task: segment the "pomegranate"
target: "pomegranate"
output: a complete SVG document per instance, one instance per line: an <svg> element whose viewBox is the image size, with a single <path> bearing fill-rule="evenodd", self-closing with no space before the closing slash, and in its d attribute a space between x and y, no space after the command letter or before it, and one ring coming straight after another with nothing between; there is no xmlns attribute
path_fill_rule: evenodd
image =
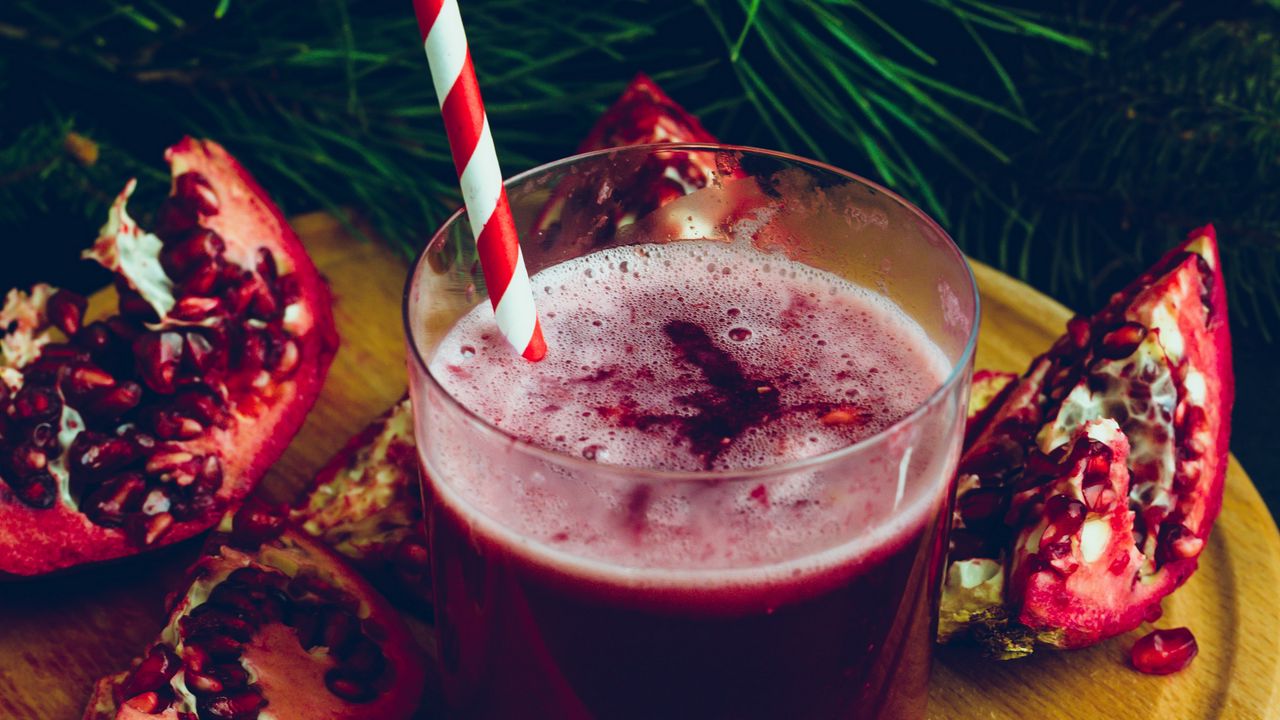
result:
<svg viewBox="0 0 1280 720"><path fill-rule="evenodd" d="M129 670L100 680L84 714L85 720L168 718L175 720L249 720L256 718L305 718L312 720L375 718L387 720L411 717L419 705L425 682L425 663L401 620L388 603L337 556L287 523L282 513L250 503L233 518L229 515L207 544L205 554L189 569L187 587L170 597L169 618L157 640Z"/></svg>
<svg viewBox="0 0 1280 720"><path fill-rule="evenodd" d="M578 181L571 177L562 183L543 209L534 226L539 235L551 233L558 228L562 237L589 238L599 244L611 239L619 229L668 202L705 186L714 179L738 175L738 169L717 152L673 152L652 155L639 167L616 168L615 176L603 184L598 176ZM635 145L661 143L717 143L717 139L645 74L639 72L615 103L601 116L577 149L582 152ZM601 227L559 228L564 209L579 204L597 207L609 217ZM591 220L597 213L571 213Z"/></svg>
<svg viewBox="0 0 1280 720"><path fill-rule="evenodd" d="M958 472L957 497L939 629L940 640L970 636L1000 658L1026 655L1039 643L1062 648L1082 647L1130 630L1159 614L1161 600L1191 576L1221 505L1227 461L1230 412L1234 394L1226 300L1214 229L1200 228L1090 318L1072 318L1064 335L1021 376L991 398L991 405L973 414Z"/></svg>
<svg viewBox="0 0 1280 720"><path fill-rule="evenodd" d="M1134 668L1143 673L1162 675L1174 673L1187 667L1198 653L1198 645L1191 631L1186 626L1172 629L1154 630L1136 642L1131 651L1131 661Z"/></svg>
<svg viewBox="0 0 1280 720"><path fill-rule="evenodd" d="M118 314L89 323L84 298L39 284L28 293L11 290L0 314L0 381L0 576L30 576L129 555L175 542L205 531L249 492L294 436L317 395L337 346L328 291L298 239L260 187L226 151L215 143L186 138L165 153L174 177L171 194L158 211L157 235L142 230L125 209L134 181L116 199L100 236L86 255L115 272L119 299Z"/></svg>
<svg viewBox="0 0 1280 720"><path fill-rule="evenodd" d="M304 531L322 541L357 567L384 593L416 610L430 609L430 580L426 538L423 526L419 479L420 468L413 435L413 420L408 399L404 399L358 434L317 474L312 490L291 512L291 519Z"/></svg>

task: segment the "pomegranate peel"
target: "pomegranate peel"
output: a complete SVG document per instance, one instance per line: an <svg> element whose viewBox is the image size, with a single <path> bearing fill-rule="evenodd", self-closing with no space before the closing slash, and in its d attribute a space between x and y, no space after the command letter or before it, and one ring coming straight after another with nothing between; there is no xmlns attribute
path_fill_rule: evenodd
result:
<svg viewBox="0 0 1280 720"><path fill-rule="evenodd" d="M533 226L538 234L550 234L559 227L566 206L581 204L599 207L597 211L584 214L593 220L603 214L608 218L602 224L579 228L559 228L561 237L586 238L597 244L608 241L622 228L655 209L719 179L738 176L741 170L722 153L673 151L653 154L637 167L617 168L605 181L595 176L585 183L570 177L561 183L541 211ZM577 148L579 152L646 144L669 143L718 143L717 138L705 129L699 120L668 95L647 75L638 72L616 102L603 113Z"/></svg>
<svg viewBox="0 0 1280 720"><path fill-rule="evenodd" d="M246 535L239 522L261 523L243 511L234 520L229 515L207 545L205 554L189 569L186 587L170 598L169 618L157 641L129 671L101 679L84 713L85 720L164 718L188 720L275 718L343 719L348 718L408 718L416 711L425 686L425 662L393 608L337 556L279 517L273 536L259 537L259 545L244 542ZM256 514L270 511L254 508Z"/></svg>
<svg viewBox="0 0 1280 720"><path fill-rule="evenodd" d="M408 399L403 399L349 441L347 445L318 472L310 492L290 512L291 521L347 559L389 597L406 599L414 609L429 608L431 599L427 546L423 523L419 481L420 467L413 434L413 419Z"/></svg>
<svg viewBox="0 0 1280 720"><path fill-rule="evenodd" d="M160 208L155 234L142 230L125 209L133 182L116 199L100 237L86 254L116 273L119 314L85 325L83 298L38 285L30 294L11 290L0 319L7 318L0 401L0 577L41 575L79 565L115 559L186 539L215 525L225 509L237 506L287 446L316 398L337 345L328 289L284 218L244 169L216 143L186 138L165 153L174 177L171 195Z"/></svg>
<svg viewBox="0 0 1280 720"><path fill-rule="evenodd" d="M1225 292L1214 231L1210 226L1198 229L1091 318L1073 318L1064 335L1021 376L994 395L985 390L975 398L957 478L957 501L940 615L939 640L973 637L995 656L1014 657L1030 653L1037 643L1063 648L1083 647L1132 629L1159 612L1160 601L1192 574L1221 505L1228 449L1229 417L1234 394ZM998 523L985 508L1007 509Z"/></svg>

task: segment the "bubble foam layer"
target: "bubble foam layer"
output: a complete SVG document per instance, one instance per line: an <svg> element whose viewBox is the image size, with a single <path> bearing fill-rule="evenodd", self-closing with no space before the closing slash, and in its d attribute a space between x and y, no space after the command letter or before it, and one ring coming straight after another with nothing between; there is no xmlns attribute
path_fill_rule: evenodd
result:
<svg viewBox="0 0 1280 720"><path fill-rule="evenodd" d="M887 298L828 273L738 244L685 242L609 249L544 270L532 279L549 351L544 361L529 364L512 352L495 329L487 303L463 318L437 348L430 370L452 396L492 424L541 447L601 463L668 470L743 469L806 458L844 447L886 428L918 406L946 378L947 359L913 320Z"/></svg>

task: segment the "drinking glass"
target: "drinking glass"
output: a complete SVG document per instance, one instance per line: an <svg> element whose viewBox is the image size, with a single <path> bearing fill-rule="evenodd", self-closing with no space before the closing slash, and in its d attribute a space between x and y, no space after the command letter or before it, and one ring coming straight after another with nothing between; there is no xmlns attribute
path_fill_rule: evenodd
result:
<svg viewBox="0 0 1280 720"><path fill-rule="evenodd" d="M438 230L413 267L404 299L410 384L428 530L444 699L453 718L698 718L923 718L938 596L976 336L978 305L975 281L962 254L943 230L920 210L879 185L825 164L767 150L704 144L663 144L596 151L551 163L511 178L506 185L530 274L600 249L642 243L739 242L837 275L889 299L916 322L946 358L949 373L918 407L886 429L849 446L817 456L746 469L683 472L608 464L540 448L485 420L449 394L430 368L434 350L455 322L487 298L465 213L457 212ZM676 522L699 532L733 522L737 531L779 534L756 564L689 562L688 555L651 547L643 563L611 557L607 548L566 550L545 534L512 520L512 509L532 488L567 521L623 527L637 494L653 507L669 500L687 508ZM759 487L771 496L799 482L821 489L822 504L806 510L806 533L775 533L796 509L780 504L744 519L728 510L740 496ZM498 489L478 499L462 489L478 480Z"/></svg>

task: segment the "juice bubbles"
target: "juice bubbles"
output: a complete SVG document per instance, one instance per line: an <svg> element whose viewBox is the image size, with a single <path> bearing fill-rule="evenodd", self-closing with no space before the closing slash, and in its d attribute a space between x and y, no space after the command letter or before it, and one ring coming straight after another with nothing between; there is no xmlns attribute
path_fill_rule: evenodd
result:
<svg viewBox="0 0 1280 720"><path fill-rule="evenodd" d="M424 466L441 660L448 704L459 718L884 718L923 716L934 601L949 484L958 446L957 417L900 424L944 384L952 364L919 324L883 296L825 272L737 243L691 241L610 248L563 262L534 275L533 285L550 351L542 363L529 364L512 353L494 327L486 304L465 315L437 345L428 370L446 393L413 392L422 417L472 412L471 422L438 422L419 434Z"/></svg>

